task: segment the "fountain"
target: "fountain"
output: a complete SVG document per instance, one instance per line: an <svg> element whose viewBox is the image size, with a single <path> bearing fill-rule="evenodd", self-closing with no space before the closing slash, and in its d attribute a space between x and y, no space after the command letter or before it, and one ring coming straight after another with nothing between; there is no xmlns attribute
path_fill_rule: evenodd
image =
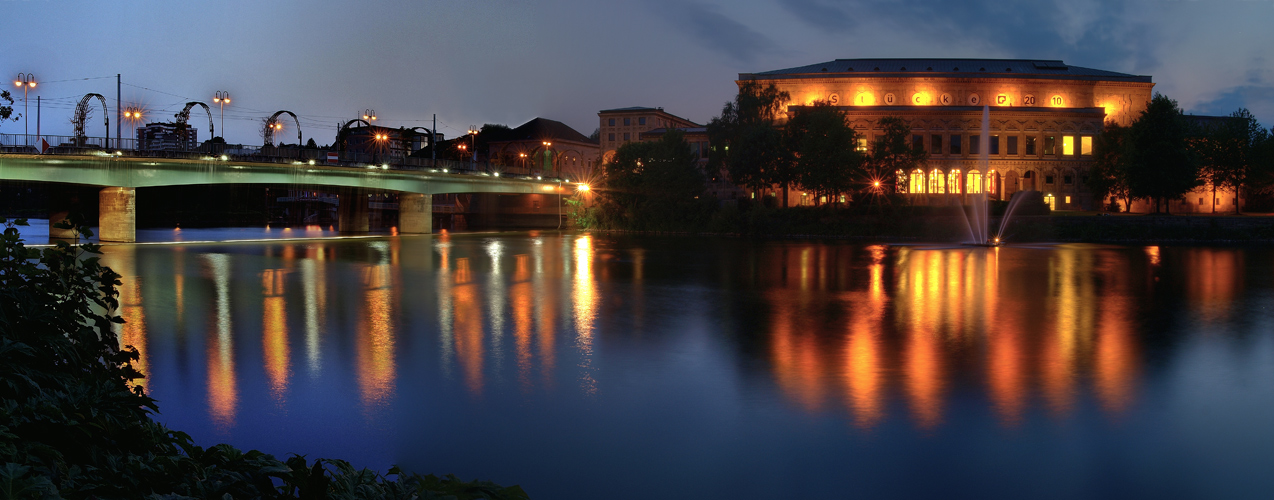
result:
<svg viewBox="0 0 1274 500"><path fill-rule="evenodd" d="M987 187L991 181L987 177L989 173L989 106L984 104L979 142L979 170L982 174L981 188L969 198L970 203L964 210L966 223L968 230L968 238L964 243L965 245L993 247L998 246L1003 242L1003 233L1012 214L1026 196L1015 196L1010 202L997 230L992 234L990 230L989 209L989 200L987 196Z"/></svg>

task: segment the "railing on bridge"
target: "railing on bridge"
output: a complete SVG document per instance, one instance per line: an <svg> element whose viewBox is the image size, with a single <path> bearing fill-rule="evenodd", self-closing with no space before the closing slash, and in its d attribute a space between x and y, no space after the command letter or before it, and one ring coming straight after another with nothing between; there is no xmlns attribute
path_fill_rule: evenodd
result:
<svg viewBox="0 0 1274 500"><path fill-rule="evenodd" d="M511 166L489 162L477 162L409 157L394 157L349 151L339 152L316 148L259 146L213 143L205 143L195 150L186 151L170 150L136 150L136 139L123 139L94 137L76 138L72 136L48 135L0 134L0 153L71 155L104 154L131 157L205 160L220 159L253 162L320 165L408 170L429 170L463 174L477 174L525 177L541 175L540 169ZM50 146L43 150L41 140L46 141Z"/></svg>

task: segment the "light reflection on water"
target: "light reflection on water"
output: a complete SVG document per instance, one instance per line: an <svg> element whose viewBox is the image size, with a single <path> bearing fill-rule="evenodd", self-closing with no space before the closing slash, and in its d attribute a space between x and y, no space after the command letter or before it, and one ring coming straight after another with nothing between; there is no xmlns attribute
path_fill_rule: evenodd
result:
<svg viewBox="0 0 1274 500"><path fill-rule="evenodd" d="M1270 343L1272 252L1237 248L1105 247L1078 245L984 248L941 248L533 233L174 247L108 246L105 262L123 274L121 341L139 348L147 390L160 400L161 420L209 445L223 440L281 455L339 456L382 469L393 463L523 484L551 499L582 495L571 480L603 488L667 473L676 492L693 491L691 476L719 485L743 471L774 472L774 480L749 479L747 491L777 491L792 478L811 480L810 492L835 491L838 479L780 465L803 457L856 466L855 481L891 492L887 479L926 470L910 462L857 463L873 453L944 457L1010 467L1017 455L1093 465L1062 443L1118 440L1131 454L1161 461L1155 443L1178 438L1153 433L1177 415L1162 413L1166 396L1195 375L1175 365L1188 338ZM1109 487L1140 484L1133 462L1103 465L1127 473L1092 483ZM1252 386L1224 383L1221 392L1242 401L1274 384L1267 380ZM951 440L999 441L1004 450L969 453ZM992 479L976 473L946 484L979 488ZM1228 359L1259 373L1271 372L1274 362ZM1254 443L1274 443L1274 431L1248 427ZM683 435L683 444L669 450L657 444L662 435ZM505 461L468 450L497 448L510 455ZM1274 418L1274 408L1266 404L1245 410ZM650 435L642 419L659 421L657 435Z"/></svg>

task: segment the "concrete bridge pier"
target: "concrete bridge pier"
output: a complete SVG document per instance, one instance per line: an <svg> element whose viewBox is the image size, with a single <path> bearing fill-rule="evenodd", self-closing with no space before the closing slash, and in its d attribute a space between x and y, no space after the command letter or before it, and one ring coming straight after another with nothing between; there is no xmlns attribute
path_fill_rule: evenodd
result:
<svg viewBox="0 0 1274 500"><path fill-rule="evenodd" d="M102 189L99 193L99 240L105 242L122 242L131 243L136 241L136 189L127 187L109 187Z"/></svg>
<svg viewBox="0 0 1274 500"><path fill-rule="evenodd" d="M428 194L406 193L399 193L399 232L403 234L428 234L432 232L432 195Z"/></svg>
<svg viewBox="0 0 1274 500"><path fill-rule="evenodd" d="M355 188L341 190L338 195L339 199L338 212L338 231L345 232L368 232L370 228L370 217L368 202L368 190Z"/></svg>

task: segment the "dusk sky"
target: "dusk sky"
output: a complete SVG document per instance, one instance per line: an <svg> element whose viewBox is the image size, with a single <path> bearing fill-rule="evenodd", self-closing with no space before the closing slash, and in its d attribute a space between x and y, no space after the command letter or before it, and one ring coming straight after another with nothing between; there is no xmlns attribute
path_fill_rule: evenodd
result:
<svg viewBox="0 0 1274 500"><path fill-rule="evenodd" d="M338 124L374 108L384 126L426 126L436 112L440 131L450 138L484 122L517 125L538 116L562 121L587 135L597 127L598 109L650 105L704 124L734 95L736 74L787 68L840 58L930 57L1060 59L1074 65L1152 76L1157 89L1194 114L1225 114L1246 106L1267 126L1274 121L1273 1L1100 1L1094 0L929 2L797 0L653 0L632 2L476 0L344 1L121 2L40 0L2 2L5 37L0 66L11 78L21 72L35 73L43 101L43 133L69 135L71 110L83 94L96 91L109 97L114 121L115 74L122 73L124 102L145 105L150 121L167 121L188 99L211 103L214 91L230 91L233 102L224 112L229 143L260 144L259 120L283 108L301 115L303 132L321 144L331 143ZM90 137L104 134L99 109L87 127ZM190 118L205 140L207 119L199 111ZM2 133L22 133L21 122L0 125ZM294 141L294 130L281 133Z"/></svg>

